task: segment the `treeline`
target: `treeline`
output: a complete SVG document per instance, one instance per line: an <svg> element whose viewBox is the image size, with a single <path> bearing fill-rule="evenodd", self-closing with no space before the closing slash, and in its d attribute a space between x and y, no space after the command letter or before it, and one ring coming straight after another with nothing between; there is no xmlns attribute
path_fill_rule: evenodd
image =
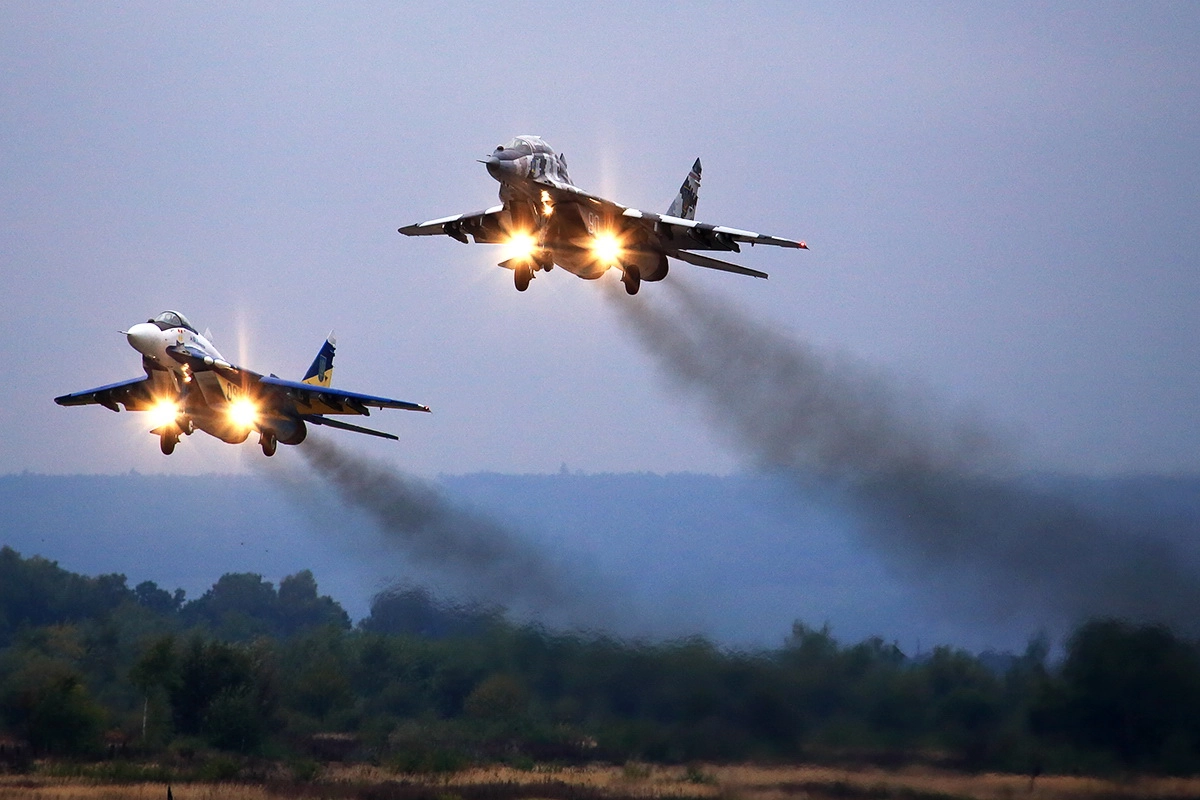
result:
<svg viewBox="0 0 1200 800"><path fill-rule="evenodd" d="M365 759L405 771L449 770L480 761L653 761L846 759L885 761L933 759L972 769L1097 772L1138 770L1188 774L1200 770L1200 648L1163 628L1102 619L1082 624L1066 642L1062 659L1051 664L1047 642L1035 639L1021 656L974 655L944 647L914 658L878 638L843 646L829 632L797 624L779 649L747 652L724 649L700 638L661 642L628 641L597 634L568 634L512 623L497 609L444 605L419 588L401 588L379 594L357 627L305 570L274 585L253 574L227 574L194 601L145 581L130 589L122 575L84 577L4 547L0 552L0 751L88 758L122 754L163 760L216 751L271 758Z"/></svg>

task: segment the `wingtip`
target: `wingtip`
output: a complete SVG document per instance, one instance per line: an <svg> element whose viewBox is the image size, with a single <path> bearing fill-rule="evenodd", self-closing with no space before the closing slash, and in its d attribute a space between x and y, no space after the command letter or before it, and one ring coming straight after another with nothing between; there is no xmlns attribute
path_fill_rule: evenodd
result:
<svg viewBox="0 0 1200 800"><path fill-rule="evenodd" d="M804 241L800 241L798 245L799 249L809 249L807 245Z"/></svg>

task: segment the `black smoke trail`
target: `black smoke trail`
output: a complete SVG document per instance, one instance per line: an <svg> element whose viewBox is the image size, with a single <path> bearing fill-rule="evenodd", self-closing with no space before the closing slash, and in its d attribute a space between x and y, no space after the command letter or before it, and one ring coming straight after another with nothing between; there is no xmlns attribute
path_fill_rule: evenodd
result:
<svg viewBox="0 0 1200 800"><path fill-rule="evenodd" d="M712 425L759 467L792 475L807 488L815 477L833 487L861 520L869 541L895 562L959 600L959 608L1005 615L1020 608L1057 627L1091 616L1108 615L1165 623L1187 633L1200 630L1200 571L1193 552L1180 543L1196 540L1194 524L1162 518L1153 531L1136 530L1112 517L1090 512L1066 497L1018 475L1000 438L971 415L951 414L905 390L885 373L778 332L676 282L670 286L670 307L653 304L663 298L616 299L638 340L672 384L700 399Z"/></svg>
<svg viewBox="0 0 1200 800"><path fill-rule="evenodd" d="M619 602L597 574L550 551L545 543L537 542L480 513L457 506L436 487L384 463L361 457L320 437L311 435L299 448L322 485L332 485L344 505L365 511L400 557L443 576L446 585L437 593L466 595L472 600L505 607L521 615L572 627L617 627Z"/></svg>

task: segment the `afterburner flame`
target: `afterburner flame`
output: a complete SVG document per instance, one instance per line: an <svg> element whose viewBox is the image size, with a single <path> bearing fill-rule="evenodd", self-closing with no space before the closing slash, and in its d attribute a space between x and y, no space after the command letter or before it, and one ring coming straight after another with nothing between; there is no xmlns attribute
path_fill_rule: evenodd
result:
<svg viewBox="0 0 1200 800"><path fill-rule="evenodd" d="M511 235L507 243L510 253L510 258L529 260L536 249L536 240L529 233L518 232Z"/></svg>
<svg viewBox="0 0 1200 800"><path fill-rule="evenodd" d="M619 261L622 251L620 240L614 235L610 233L603 233L596 236L592 243L592 251L597 260L604 264L613 264Z"/></svg>
<svg viewBox="0 0 1200 800"><path fill-rule="evenodd" d="M248 429L253 428L257 421L258 411L256 404L248 398L242 398L229 404L227 414L229 421L238 427Z"/></svg>
<svg viewBox="0 0 1200 800"><path fill-rule="evenodd" d="M147 411L153 429L176 424L179 413L179 407L177 402L171 399L163 398L156 401L154 405Z"/></svg>

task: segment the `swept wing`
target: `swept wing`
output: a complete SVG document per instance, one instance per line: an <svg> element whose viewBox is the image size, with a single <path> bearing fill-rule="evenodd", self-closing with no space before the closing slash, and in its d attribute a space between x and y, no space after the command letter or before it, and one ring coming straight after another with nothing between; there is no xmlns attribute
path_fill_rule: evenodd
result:
<svg viewBox="0 0 1200 800"><path fill-rule="evenodd" d="M464 243L469 243L468 235L474 238L476 243L500 243L506 240L505 229L507 222L507 215L502 204L482 211L445 217L399 228L401 234L412 236L447 235Z"/></svg>
<svg viewBox="0 0 1200 800"><path fill-rule="evenodd" d="M740 253L742 244L774 246L807 250L805 242L730 227L698 222L692 219L644 211L589 194L574 187L557 186L548 190L557 202L583 202L613 221L628 250L657 252L697 266L766 279L767 273L688 251L712 251Z"/></svg>
<svg viewBox="0 0 1200 800"><path fill-rule="evenodd" d="M369 408L407 410L429 412L428 406L409 402L287 380L272 376L257 376L260 384L269 392L280 398L286 398L301 415L350 414L370 415Z"/></svg>
<svg viewBox="0 0 1200 800"><path fill-rule="evenodd" d="M77 406L93 404L101 405L114 411L120 411L120 405L129 411L144 411L153 407L159 396L169 394L173 396L175 391L174 379L166 371L147 369L146 376L68 394L54 398L56 403L63 406Z"/></svg>

